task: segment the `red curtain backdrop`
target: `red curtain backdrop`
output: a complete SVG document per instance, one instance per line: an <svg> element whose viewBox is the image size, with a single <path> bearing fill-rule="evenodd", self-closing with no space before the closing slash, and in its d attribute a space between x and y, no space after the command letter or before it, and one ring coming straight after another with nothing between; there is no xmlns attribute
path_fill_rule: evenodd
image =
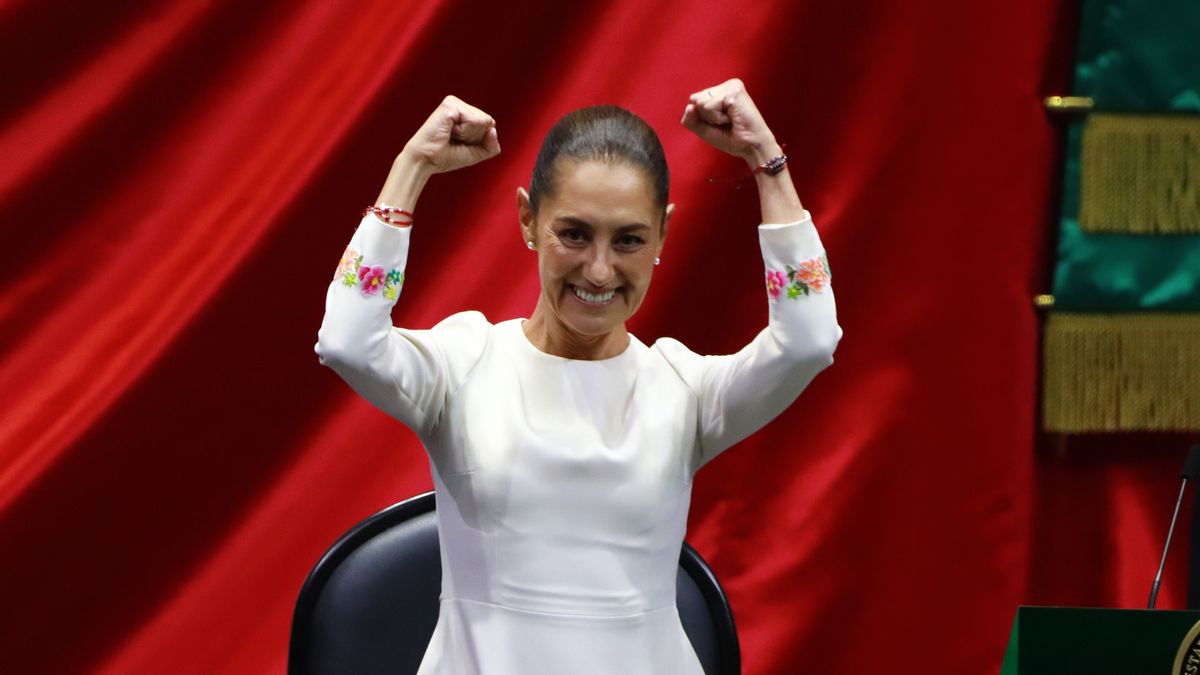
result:
<svg viewBox="0 0 1200 675"><path fill-rule="evenodd" d="M0 233L0 671L7 673L284 673L291 607L307 571L341 532L379 508L431 487L428 464L413 434L354 396L312 353L327 283L364 206L373 201L396 152L443 95L453 93L496 117L504 154L483 165L434 179L421 202L398 324L422 328L457 310L480 309L493 321L529 314L536 294L536 267L517 234L514 190L526 180L541 136L558 115L604 101L630 107L659 129L671 164L676 217L655 285L632 327L644 341L669 334L706 353L736 350L766 321L753 185L724 182L741 167L693 138L677 124L688 94L732 76L742 77L792 158L793 175L829 249L845 335L834 364L781 418L704 469L698 476L688 538L708 557L732 596L749 674L893 672L994 674L1017 603L1136 606L1143 602L1170 511L1183 441L1149 438L1051 445L1036 438L1038 323L1030 298L1044 289L1059 171L1060 129L1043 114L1039 97L1067 90L1077 10L1073 3L1017 2L467 2L174 0L143 2L0 3ZM1161 604L1183 605L1184 555L1169 569Z"/></svg>

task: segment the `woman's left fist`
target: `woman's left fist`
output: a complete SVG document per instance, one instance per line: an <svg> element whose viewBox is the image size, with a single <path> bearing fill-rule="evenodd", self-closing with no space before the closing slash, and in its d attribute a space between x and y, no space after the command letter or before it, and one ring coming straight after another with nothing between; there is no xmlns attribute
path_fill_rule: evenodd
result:
<svg viewBox="0 0 1200 675"><path fill-rule="evenodd" d="M705 142L725 152L743 159L753 167L759 166L776 155L780 154L778 144L740 79L735 78L692 94L685 109L681 123Z"/></svg>

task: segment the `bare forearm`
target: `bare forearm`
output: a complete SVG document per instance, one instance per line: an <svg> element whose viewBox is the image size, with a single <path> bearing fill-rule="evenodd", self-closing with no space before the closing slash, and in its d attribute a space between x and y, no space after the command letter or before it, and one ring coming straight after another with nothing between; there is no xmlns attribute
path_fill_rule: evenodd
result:
<svg viewBox="0 0 1200 675"><path fill-rule="evenodd" d="M718 149L745 160L753 170L783 153L773 134L746 91L744 84L740 79L735 78L692 94L680 122L703 140ZM760 171L755 176L760 198L762 222L772 224L795 223L803 218L804 210L786 167L774 176Z"/></svg>
<svg viewBox="0 0 1200 675"><path fill-rule="evenodd" d="M774 175L763 172L754 174L760 198L761 223L789 223L803 219L804 209L786 166L782 171ZM769 160L784 153L777 143L772 142L754 150L752 156L746 159L753 169L761 166Z"/></svg>
<svg viewBox="0 0 1200 675"><path fill-rule="evenodd" d="M390 172L376 201L376 206L386 205L414 211L420 195L433 172L426 162L418 161L407 149L399 154L394 161Z"/></svg>
<svg viewBox="0 0 1200 675"><path fill-rule="evenodd" d="M486 113L453 96L447 96L408 142L396 158L375 205L385 205L413 211L425 185L433 174L451 171L480 162L499 154L500 150L494 119Z"/></svg>

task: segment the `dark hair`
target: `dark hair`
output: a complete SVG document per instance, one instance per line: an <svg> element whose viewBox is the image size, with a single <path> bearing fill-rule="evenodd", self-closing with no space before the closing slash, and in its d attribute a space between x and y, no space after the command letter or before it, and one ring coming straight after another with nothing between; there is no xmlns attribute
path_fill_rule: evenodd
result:
<svg viewBox="0 0 1200 675"><path fill-rule="evenodd" d="M579 160L597 160L607 162L626 162L645 171L652 182L656 203L665 208L669 197L669 173L662 145L656 133L642 118L623 108L612 105L601 105L578 109L562 117L548 132L541 146L533 169L529 192L530 208L536 214L540 197L553 193L556 166L560 158Z"/></svg>

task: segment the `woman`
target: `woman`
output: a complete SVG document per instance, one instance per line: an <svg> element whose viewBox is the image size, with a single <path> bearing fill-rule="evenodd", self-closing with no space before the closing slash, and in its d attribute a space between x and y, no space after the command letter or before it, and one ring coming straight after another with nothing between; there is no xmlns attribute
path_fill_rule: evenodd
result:
<svg viewBox="0 0 1200 675"><path fill-rule="evenodd" d="M549 131L537 159L528 191L516 190L523 245L536 252L541 290L530 318L491 323L479 312L456 313L427 331L392 327L389 313L403 283L412 212L427 178L490 158L501 151L491 116L449 96L400 152L374 208L362 218L331 284L317 348L320 358L368 400L415 430L428 452L435 487L443 571L440 615L419 674L701 674L675 608L675 578L694 474L705 463L773 418L828 364L840 336L821 241L792 184L779 146L740 81L732 80L692 95L681 122L705 142L745 160L755 171L763 217L758 232L766 269L769 324L751 343L732 356L699 356L671 338L646 346L625 328L643 299L664 246L673 205L668 203L668 171L659 138L638 116L613 106L586 108L565 116Z"/></svg>

